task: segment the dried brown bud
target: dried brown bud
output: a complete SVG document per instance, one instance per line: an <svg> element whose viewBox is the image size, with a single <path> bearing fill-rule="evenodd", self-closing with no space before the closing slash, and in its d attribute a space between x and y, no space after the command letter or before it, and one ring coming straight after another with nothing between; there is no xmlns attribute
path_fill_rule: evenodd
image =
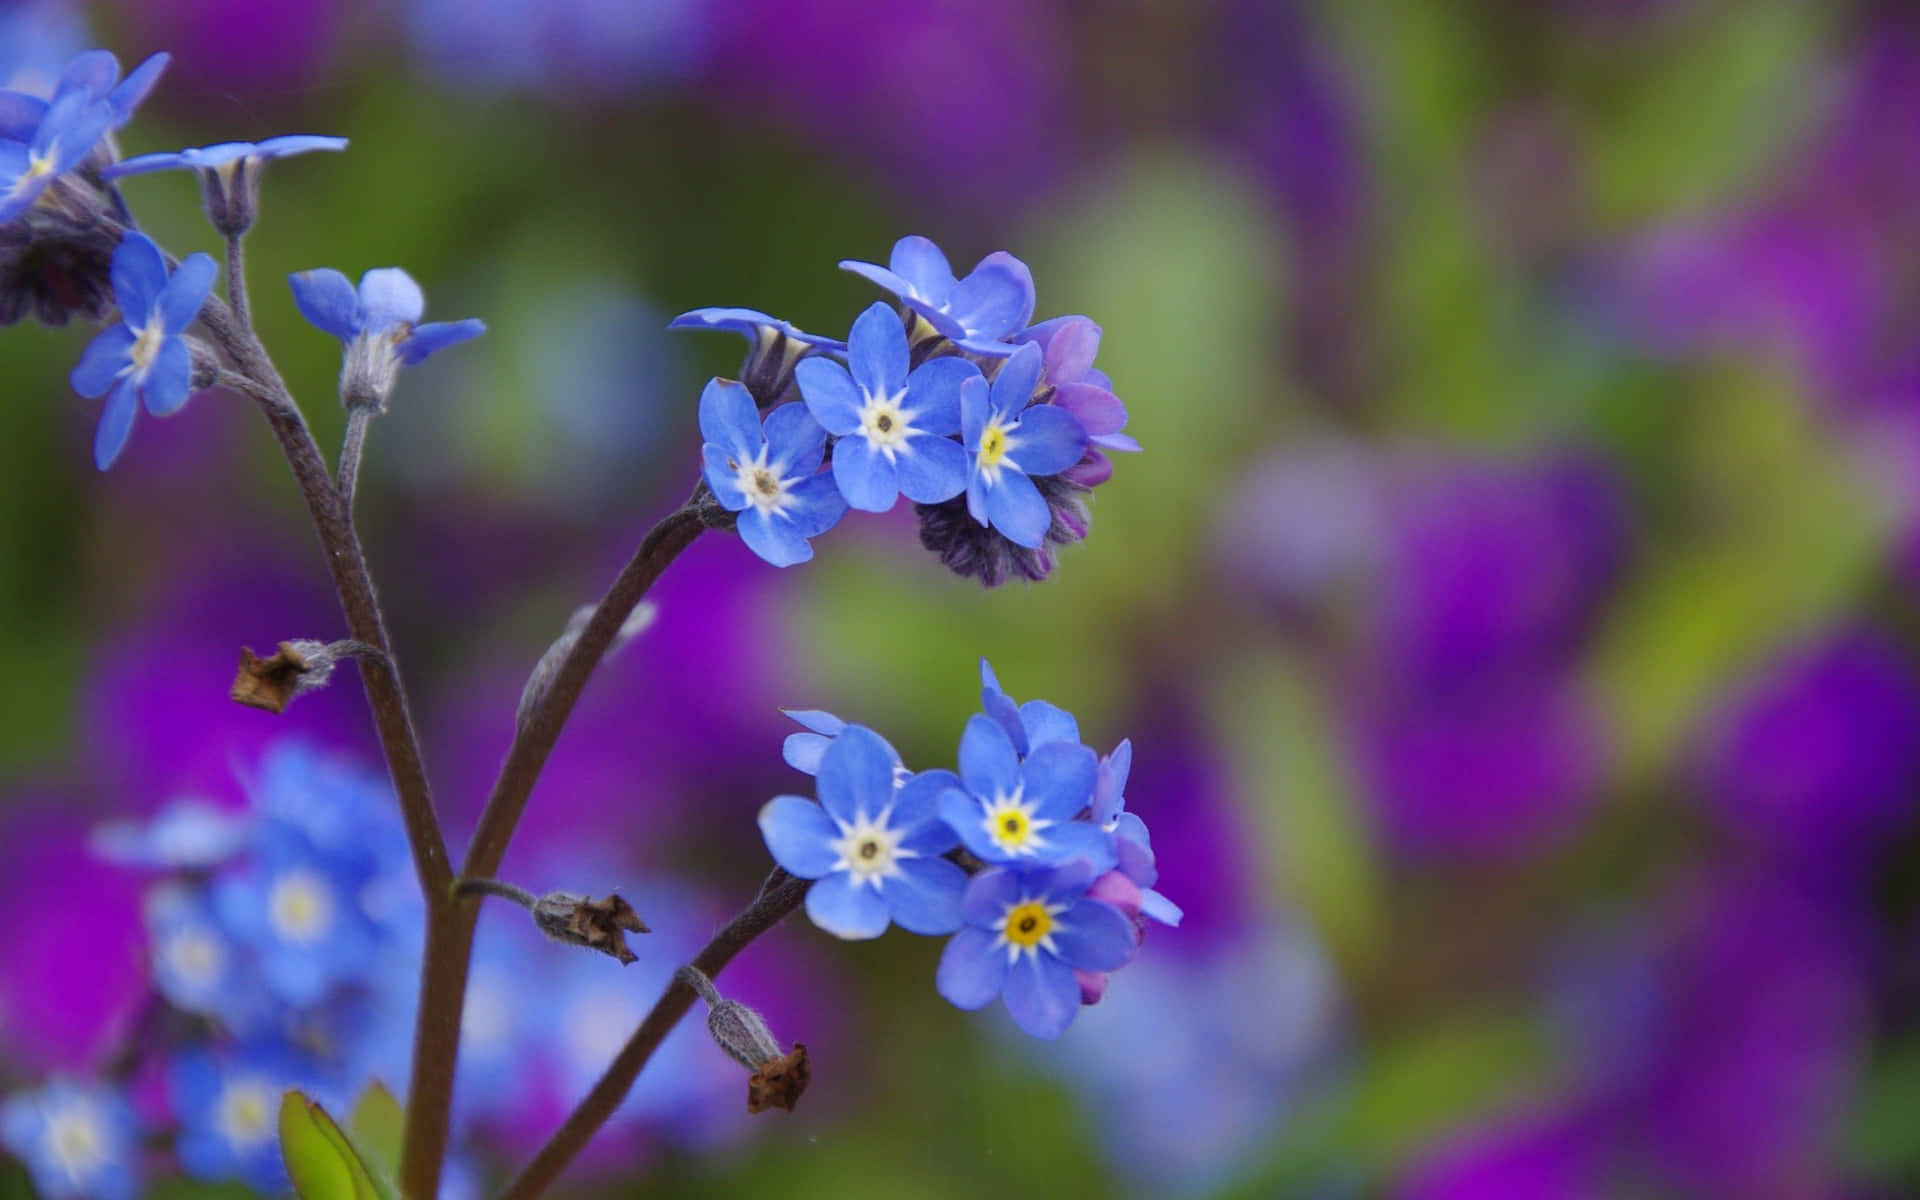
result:
<svg viewBox="0 0 1920 1200"><path fill-rule="evenodd" d="M347 640L328 644L304 639L278 643L276 655L261 659L243 646L240 664L229 697L236 702L277 714L282 712L299 695L325 686L338 662L343 658L379 655L379 651L363 643Z"/></svg>
<svg viewBox="0 0 1920 1200"><path fill-rule="evenodd" d="M804 1043L795 1043L791 1053L764 1063L749 1077L748 1112L758 1113L772 1106L791 1112L810 1081L810 1066Z"/></svg>
<svg viewBox="0 0 1920 1200"><path fill-rule="evenodd" d="M562 892L551 892L537 899L531 911L537 926L548 936L556 940L593 949L616 958L623 964L634 962L636 958L628 946L623 932L647 933L649 929L629 904L617 894L609 894L603 901Z"/></svg>

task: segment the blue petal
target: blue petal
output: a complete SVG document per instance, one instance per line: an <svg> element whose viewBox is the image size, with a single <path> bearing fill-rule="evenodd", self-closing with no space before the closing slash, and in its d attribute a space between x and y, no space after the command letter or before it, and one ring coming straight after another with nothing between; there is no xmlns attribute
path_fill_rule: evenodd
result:
<svg viewBox="0 0 1920 1200"><path fill-rule="evenodd" d="M938 801L940 814L943 821L967 849L977 857L988 862L1008 862L1008 856L987 830L985 812L981 801L962 791L951 789L941 793Z"/></svg>
<svg viewBox="0 0 1920 1200"><path fill-rule="evenodd" d="M1023 346L1005 361L994 378L992 386L992 409L1004 420L1010 419L1027 407L1039 382L1043 368L1043 355L1038 345L1029 344Z"/></svg>
<svg viewBox="0 0 1920 1200"><path fill-rule="evenodd" d="M1092 818L1096 824L1106 825L1115 820L1125 809L1124 793L1131 766L1132 754L1130 739L1123 739L1113 752L1100 762L1097 776Z"/></svg>
<svg viewBox="0 0 1920 1200"><path fill-rule="evenodd" d="M104 49L93 49L76 54L64 68L56 87L56 96L67 91L78 91L93 99L104 98L120 78L120 67L116 56Z"/></svg>
<svg viewBox="0 0 1920 1200"><path fill-rule="evenodd" d="M911 414L914 427L928 434L949 435L959 433L961 428L961 388L969 378L984 378L976 365L965 359L945 355L929 361L914 369L907 379L906 411Z"/></svg>
<svg viewBox="0 0 1920 1200"><path fill-rule="evenodd" d="M0 223L8 222L31 206L46 186L46 179L41 177L33 181L27 180L27 173L30 168L30 151L26 145L11 141L0 141Z"/></svg>
<svg viewBox="0 0 1920 1200"><path fill-rule="evenodd" d="M1057 924L1053 932L1059 958L1069 966L1083 970L1108 971L1117 969L1130 961L1138 945L1138 931L1129 919L1115 907L1089 898L1075 903Z"/></svg>
<svg viewBox="0 0 1920 1200"><path fill-rule="evenodd" d="M825 710L805 710L781 709L783 714L808 730L831 737L836 736L847 727L848 722Z"/></svg>
<svg viewBox="0 0 1920 1200"><path fill-rule="evenodd" d="M885 512L892 508L899 494L899 483L895 463L863 437L848 436L836 443L832 467L834 479L850 507L864 511Z"/></svg>
<svg viewBox="0 0 1920 1200"><path fill-rule="evenodd" d="M106 99L113 112L115 126L123 125L153 89L170 61L170 55L163 52L152 55L135 68L121 83L107 94Z"/></svg>
<svg viewBox="0 0 1920 1200"><path fill-rule="evenodd" d="M997 485L985 489L985 505L989 524L1014 543L1032 549L1040 548L1052 521L1050 509L1031 479L1015 470L1002 470Z"/></svg>
<svg viewBox="0 0 1920 1200"><path fill-rule="evenodd" d="M1138 847L1150 857L1152 853L1150 832L1144 822L1135 814L1128 812L1121 812L1113 821L1112 830L1116 838L1133 844ZM1099 789L1096 785L1096 796Z"/></svg>
<svg viewBox="0 0 1920 1200"><path fill-rule="evenodd" d="M1001 992L1007 978L1007 961L1005 955L993 947L994 935L983 930L969 928L958 932L944 948L936 977L936 988L940 995L956 1007L965 1010L976 1010L988 1004Z"/></svg>
<svg viewBox="0 0 1920 1200"><path fill-rule="evenodd" d="M990 526L988 499L989 489L983 474L976 471L969 475L966 494L968 513L976 523L982 526Z"/></svg>
<svg viewBox="0 0 1920 1200"><path fill-rule="evenodd" d="M912 501L925 504L937 503L953 498L965 490L968 481L969 455L958 443L946 437L918 436L909 439L897 458L896 471L899 491Z"/></svg>
<svg viewBox="0 0 1920 1200"><path fill-rule="evenodd" d="M729 457L742 464L757 461L765 442L757 407L750 392L742 383L714 377L706 386L699 401L699 426L705 442L719 448Z"/></svg>
<svg viewBox="0 0 1920 1200"><path fill-rule="evenodd" d="M1032 314L1035 298L1032 277L1025 265L1003 251L988 257L954 288L945 306L949 315L966 330L970 337L1000 339L1022 328Z"/></svg>
<svg viewBox="0 0 1920 1200"><path fill-rule="evenodd" d="M981 797L1010 794L1021 782L1021 769L1012 741L1002 728L987 717L976 714L970 717L964 731L959 750L959 773L972 793Z"/></svg>
<svg viewBox="0 0 1920 1200"><path fill-rule="evenodd" d="M184 260L167 281L157 300L162 316L165 333L176 336L191 325L198 316L210 292L218 267L211 257L203 253L195 253Z"/></svg>
<svg viewBox="0 0 1920 1200"><path fill-rule="evenodd" d="M900 863L900 874L882 880L881 890L895 923L909 932L925 935L940 935L954 932L962 926L961 899L967 883L966 873L952 863L940 858L907 859Z"/></svg>
<svg viewBox="0 0 1920 1200"><path fill-rule="evenodd" d="M1050 1040L1060 1036L1071 1023L1080 1006L1080 989L1072 968L1047 953L1025 955L1009 969L1005 982L1004 997L1007 1009L1020 1029L1035 1037Z"/></svg>
<svg viewBox="0 0 1920 1200"><path fill-rule="evenodd" d="M829 844L840 835L835 823L818 804L798 796L782 794L767 802L758 814L758 823L769 852L781 867L799 878L816 879L829 873L839 856Z"/></svg>
<svg viewBox="0 0 1920 1200"><path fill-rule="evenodd" d="M109 469L125 447L130 435L138 402L137 389L129 379L122 379L110 394L101 414L94 442L94 458L97 468L103 471Z"/></svg>
<svg viewBox="0 0 1920 1200"><path fill-rule="evenodd" d="M194 169L203 170L214 169L253 155L259 149L254 142L226 142L180 151L180 157Z"/></svg>
<svg viewBox="0 0 1920 1200"><path fill-rule="evenodd" d="M769 466L781 477L811 474L819 468L824 452L826 431L803 404L790 402L774 407L766 416L762 430L769 449Z"/></svg>
<svg viewBox="0 0 1920 1200"><path fill-rule="evenodd" d="M749 501L736 473L729 464L729 456L725 450L708 442L702 448L703 474L709 488L723 507L731 511L739 512L748 507Z"/></svg>
<svg viewBox="0 0 1920 1200"><path fill-rule="evenodd" d="M841 269L854 273L903 298L915 295L914 285L908 280L891 271L873 264L851 260L843 260L838 264Z"/></svg>
<svg viewBox="0 0 1920 1200"><path fill-rule="evenodd" d="M314 326L344 341L351 341L360 331L357 296L352 284L341 272L331 269L316 269L289 275L289 282L298 310Z"/></svg>
<svg viewBox="0 0 1920 1200"><path fill-rule="evenodd" d="M130 326L138 328L146 324L167 282L167 271L164 258L158 246L144 234L133 231L127 233L115 251L111 260L110 277L123 320Z"/></svg>
<svg viewBox="0 0 1920 1200"><path fill-rule="evenodd" d="M789 493L791 500L784 512L785 517L803 536L811 538L826 532L839 522L848 510L846 502L830 474L819 473L790 486Z"/></svg>
<svg viewBox="0 0 1920 1200"><path fill-rule="evenodd" d="M924 827L936 831L945 845L915 843L910 847L923 854L941 854L953 844L952 832L946 829L939 816L939 798L945 791L961 789L960 779L951 771L933 769L916 774L894 792L892 799L893 811L889 824L894 828L913 833L922 832Z"/></svg>
<svg viewBox="0 0 1920 1200"><path fill-rule="evenodd" d="M486 332L486 326L481 319L470 318L452 322L419 324L398 347L403 365L416 365L442 349L479 337Z"/></svg>
<svg viewBox="0 0 1920 1200"><path fill-rule="evenodd" d="M1047 829L1040 834L1045 844L1041 859L1050 863L1083 862L1096 875L1112 869L1118 862L1114 835L1087 822L1068 820Z"/></svg>
<svg viewBox="0 0 1920 1200"><path fill-rule="evenodd" d="M898 240L891 251L889 265L893 273L908 282L918 296L943 303L946 296L956 285L957 280L946 257L936 244L923 236L909 235Z"/></svg>
<svg viewBox="0 0 1920 1200"><path fill-rule="evenodd" d="M970 450L977 450L983 433L992 415L989 384L983 376L976 376L962 381L960 389L961 419L961 429L964 445Z"/></svg>
<svg viewBox="0 0 1920 1200"><path fill-rule="evenodd" d="M1024 888L1024 873L1004 868L994 867L981 871L970 880L962 901L963 919L970 925L984 929L997 930L1008 909L1021 901Z"/></svg>
<svg viewBox="0 0 1920 1200"><path fill-rule="evenodd" d="M1076 720L1071 713L1044 700L1032 700L1019 707L1020 720L1028 736L1030 745L1036 747L1052 742L1080 743L1080 738Z"/></svg>
<svg viewBox="0 0 1920 1200"><path fill-rule="evenodd" d="M880 936L887 928L890 918L888 906L880 892L869 886L854 883L847 871L838 871L820 878L809 890L806 899L806 912L818 927L845 940L864 940Z"/></svg>
<svg viewBox="0 0 1920 1200"><path fill-rule="evenodd" d="M1027 733L1018 709L1010 698L1002 692L982 690L982 700L985 714L1007 733L1019 756L1024 757L1030 749Z"/></svg>
<svg viewBox="0 0 1920 1200"><path fill-rule="evenodd" d="M854 434L860 430L861 394L847 368L839 363L826 358L808 357L794 364L794 376L808 409L819 423L830 432L842 436Z"/></svg>
<svg viewBox="0 0 1920 1200"><path fill-rule="evenodd" d="M855 320L848 341L848 364L853 380L864 393L891 396L907 385L909 357L906 334L899 318L887 304L876 301Z"/></svg>
<svg viewBox="0 0 1920 1200"><path fill-rule="evenodd" d="M859 725L849 725L827 749L818 774L817 790L822 804L830 815L844 823L876 819L893 802L893 772L900 756L887 742L871 730Z"/></svg>
<svg viewBox="0 0 1920 1200"><path fill-rule="evenodd" d="M419 321L424 311L424 296L418 284L403 269L393 267L368 270L363 276L358 289L359 309L363 331L382 332L400 325L412 325Z"/></svg>
<svg viewBox="0 0 1920 1200"><path fill-rule="evenodd" d="M1142 891L1141 912L1157 922L1172 927L1179 927L1184 915L1179 906L1162 894L1153 890Z"/></svg>
<svg viewBox="0 0 1920 1200"><path fill-rule="evenodd" d="M824 752L831 739L818 733L801 732L788 735L783 744L783 760L792 767L809 775L816 775Z"/></svg>
<svg viewBox="0 0 1920 1200"><path fill-rule="evenodd" d="M282 135L263 140L257 144L254 153L257 157L268 159L279 158L319 151L344 151L349 145L348 138L314 135Z"/></svg>
<svg viewBox="0 0 1920 1200"><path fill-rule="evenodd" d="M1073 904L1083 898L1101 870L1090 861L1075 859L1047 869L1030 871L1027 876L1029 894L1036 896L1051 904Z"/></svg>
<svg viewBox="0 0 1920 1200"><path fill-rule="evenodd" d="M1085 451L1088 439L1083 427L1077 418L1065 409L1052 405L1029 406L1020 415L1020 423L1011 440L1007 456L1024 473L1035 476L1053 475L1079 462Z"/></svg>
<svg viewBox="0 0 1920 1200"><path fill-rule="evenodd" d="M185 341L176 336L163 341L151 370L141 390L146 409L155 417L167 417L179 412L190 398L191 356Z"/></svg>
<svg viewBox="0 0 1920 1200"><path fill-rule="evenodd" d="M35 151L51 158L57 175L79 164L108 130L113 112L104 104L75 91L56 96L31 143Z"/></svg>
<svg viewBox="0 0 1920 1200"><path fill-rule="evenodd" d="M70 375L70 383L78 394L89 399L98 398L111 388L122 370L130 364L130 351L137 337L124 323L107 328L89 343Z"/></svg>
<svg viewBox="0 0 1920 1200"><path fill-rule="evenodd" d="M1036 816L1056 820L1068 820L1090 805L1097 768L1097 757L1091 749L1076 743L1054 742L1036 746L1020 768L1023 796L1027 801L1036 803Z"/></svg>
<svg viewBox="0 0 1920 1200"><path fill-rule="evenodd" d="M0 138L25 144L31 140L48 109L47 101L18 91L0 89Z"/></svg>
<svg viewBox="0 0 1920 1200"><path fill-rule="evenodd" d="M790 522L769 516L757 508L745 508L738 519L737 530L743 542L761 558L774 566L785 567L808 561L813 557L813 552L805 537Z"/></svg>
<svg viewBox="0 0 1920 1200"><path fill-rule="evenodd" d="M182 153L153 153L132 157L107 167L101 173L103 178L110 181L125 177L169 169L191 169L194 165Z"/></svg>

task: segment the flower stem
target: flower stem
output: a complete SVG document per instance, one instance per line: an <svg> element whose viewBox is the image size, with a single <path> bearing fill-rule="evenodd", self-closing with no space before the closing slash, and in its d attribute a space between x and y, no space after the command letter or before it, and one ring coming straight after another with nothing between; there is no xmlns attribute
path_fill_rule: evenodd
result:
<svg viewBox="0 0 1920 1200"><path fill-rule="evenodd" d="M368 428L375 411L371 405L351 405L348 411L348 421L337 468L337 486L344 509L350 517Z"/></svg>
<svg viewBox="0 0 1920 1200"><path fill-rule="evenodd" d="M454 891L457 896L489 895L508 900L531 912L538 903L538 898L526 890L500 880L484 878L461 878L455 882Z"/></svg>
<svg viewBox="0 0 1920 1200"><path fill-rule="evenodd" d="M500 1196L502 1200L531 1200L551 1185L618 1108L660 1044L689 1009L697 992L678 971L599 1081ZM759 898L712 938L690 964L709 979L723 969L740 951L799 907L810 883L778 872L779 879L763 889Z"/></svg>
<svg viewBox="0 0 1920 1200"><path fill-rule="evenodd" d="M233 318L243 330L251 332L252 326L244 263L243 244L244 234L230 234L226 240L226 261L227 287Z"/></svg>

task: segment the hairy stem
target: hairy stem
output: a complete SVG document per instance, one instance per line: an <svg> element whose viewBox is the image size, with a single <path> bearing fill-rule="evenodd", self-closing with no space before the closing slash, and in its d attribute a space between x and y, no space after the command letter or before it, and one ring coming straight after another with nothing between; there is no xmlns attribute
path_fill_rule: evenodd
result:
<svg viewBox="0 0 1920 1200"><path fill-rule="evenodd" d="M336 473L338 490L343 508L350 517L368 428L375 411L370 405L354 405L349 407L348 421Z"/></svg>
<svg viewBox="0 0 1920 1200"><path fill-rule="evenodd" d="M695 990L678 972L598 1082L502 1194L501 1200L531 1200L551 1185L618 1108L660 1044L689 1009L696 996ZM694 958L691 965L709 978L717 975L740 951L799 907L810 883L778 873L756 901L732 920Z"/></svg>
<svg viewBox="0 0 1920 1200"><path fill-rule="evenodd" d="M232 234L226 238L226 261L227 289L233 317L241 329L250 331L252 326L244 265L243 234Z"/></svg>
<svg viewBox="0 0 1920 1200"><path fill-rule="evenodd" d="M362 660L362 677L401 811L427 910L427 939L401 1170L403 1190L411 1197L435 1197L446 1140L458 1035L458 993L450 1022L434 1004L448 1000L447 977L464 977L471 927L451 893L453 874L440 825L435 814L422 754L376 593L352 521L301 412L257 337L224 302L210 297L199 320L233 366L220 377L257 403L280 446L308 508L352 638L377 649L381 656Z"/></svg>
<svg viewBox="0 0 1920 1200"><path fill-rule="evenodd" d="M455 894L461 896L488 895L509 900L530 912L538 905L538 898L528 891L515 885L499 880L484 878L460 878L454 885Z"/></svg>

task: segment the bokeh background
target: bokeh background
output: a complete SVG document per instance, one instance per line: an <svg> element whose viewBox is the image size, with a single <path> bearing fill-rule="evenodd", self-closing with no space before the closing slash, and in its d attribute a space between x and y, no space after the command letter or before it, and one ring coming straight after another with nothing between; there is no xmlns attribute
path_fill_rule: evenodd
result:
<svg viewBox="0 0 1920 1200"><path fill-rule="evenodd" d="M1920 26L1905 4L1559 0L819 0L33 0L0 4L0 83L42 88L78 47L176 57L123 143L129 154L288 132L349 135L351 150L275 164L250 252L257 320L327 447L338 443L337 343L301 322L280 279L299 268L405 265L427 288L430 318L485 317L489 335L408 373L372 440L359 508L456 846L477 814L528 665L695 478L694 402L705 377L737 369L738 340L662 330L684 308L743 304L836 334L874 297L835 264L926 233L962 265L1004 247L1033 266L1043 315L1086 312L1144 447L1096 497L1093 535L1044 583L982 592L919 549L910 513L844 522L807 567L777 572L722 535L705 537L659 588L656 626L600 671L539 790L506 872L534 889L626 887L660 929L626 972L485 920L486 1031L463 1074L460 1185L478 1189L539 1143L684 953L752 890L768 864L751 819L765 798L806 784L780 763L781 706L826 708L880 728L918 765L950 764L985 654L1010 692L1070 707L1095 746L1134 740L1130 806L1153 826L1165 892L1185 908L1056 1046L944 1005L931 988L938 943L899 934L850 947L792 920L724 979L815 1052L816 1081L798 1113L747 1117L730 1063L686 1038L567 1187L578 1195L1895 1196L1920 1190ZM341 632L310 529L258 414L220 392L139 428L110 476L90 467L93 408L66 387L84 330L7 329L0 425L0 1082L20 1093L55 1075L116 1089L142 1114L142 1177L175 1175L168 1058L209 1026L154 999L157 873L101 861L88 831L190 795L236 811L287 788L318 805L380 760L352 678L274 718L224 701L238 647ZM127 181L141 223L174 252L216 248L186 176ZM353 1045L406 1023L405 947L336 1014ZM156 1195L239 1195L241 1185L172 1180Z"/></svg>

